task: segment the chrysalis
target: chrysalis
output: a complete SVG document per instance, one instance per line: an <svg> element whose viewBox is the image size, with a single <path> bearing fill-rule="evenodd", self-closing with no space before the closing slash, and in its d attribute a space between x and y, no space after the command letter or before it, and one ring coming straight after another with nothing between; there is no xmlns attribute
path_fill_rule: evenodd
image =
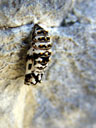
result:
<svg viewBox="0 0 96 128"><path fill-rule="evenodd" d="M41 82L42 78L43 75L45 70L48 65L49 59L50 61L51 52L51 48L52 46L49 35L48 36L48 31L45 30L37 24L35 24L33 30L32 36L32 40L30 48L27 53L26 62L26 66L25 81L24 83L28 85L32 85L30 84L36 85L36 84Z"/></svg>

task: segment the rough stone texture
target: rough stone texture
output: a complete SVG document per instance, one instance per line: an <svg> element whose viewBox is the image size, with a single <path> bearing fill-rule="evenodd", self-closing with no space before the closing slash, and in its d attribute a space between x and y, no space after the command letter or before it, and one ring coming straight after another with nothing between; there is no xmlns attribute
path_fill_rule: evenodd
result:
<svg viewBox="0 0 96 128"><path fill-rule="evenodd" d="M27 1L24 0L20 1L9 1L5 0L0 2L0 61L0 128L96 128L96 11L96 0L91 1L91 0L60 0L45 1L41 0ZM28 86L24 85L25 62L26 54L29 45L30 39L30 33L35 22L35 18L37 21L36 22L46 26L49 31L53 44L53 52L52 59L43 79L43 83L36 86ZM5 25L5 29L1 27ZM46 15L48 16L46 20Z"/></svg>
<svg viewBox="0 0 96 128"><path fill-rule="evenodd" d="M23 25L28 23L33 22L44 24L48 26L54 26L59 25L62 20L66 15L71 8L72 6L72 0L4 0L0 0L0 17L3 17L1 18L0 19L0 26L14 27Z"/></svg>

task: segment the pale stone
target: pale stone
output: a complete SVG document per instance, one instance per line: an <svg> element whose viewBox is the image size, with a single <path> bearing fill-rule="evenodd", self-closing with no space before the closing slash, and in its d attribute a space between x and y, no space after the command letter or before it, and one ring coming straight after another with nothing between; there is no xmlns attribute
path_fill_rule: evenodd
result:
<svg viewBox="0 0 96 128"><path fill-rule="evenodd" d="M72 0L4 0L0 2L0 26L11 27L21 26L22 25L27 24L32 22L37 23L45 24L47 26L54 26L59 25L63 18L67 15L69 10L71 10L72 4Z"/></svg>
<svg viewBox="0 0 96 128"><path fill-rule="evenodd" d="M0 128L95 128L96 124L96 31L95 16L96 12L95 5L95 0L92 2L89 0L59 0L55 1L55 0L49 1L51 0L42 1L37 0L10 1L5 0L0 2L0 65ZM26 55L31 38L30 33L31 32L35 22L35 18L40 25L45 25L48 30L53 43L52 50L53 51L51 60L49 66L44 75L42 83L35 86L30 86L24 85L24 80L26 59ZM66 4L62 5L64 1ZM71 8L72 10L68 12ZM46 20L46 15L48 16Z"/></svg>

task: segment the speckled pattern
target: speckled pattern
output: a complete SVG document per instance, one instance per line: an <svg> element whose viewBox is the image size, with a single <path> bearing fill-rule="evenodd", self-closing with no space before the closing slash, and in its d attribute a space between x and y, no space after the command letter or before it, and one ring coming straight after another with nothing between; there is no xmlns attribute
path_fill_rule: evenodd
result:
<svg viewBox="0 0 96 128"><path fill-rule="evenodd" d="M51 53L52 49L51 51L52 45L51 40L47 30L45 30L40 26L37 24L35 24L33 30L32 35L32 39L29 50L28 49L26 60L26 70L24 84L27 85L36 85L37 83L41 83L43 75L45 71L48 66L49 60L50 62Z"/></svg>

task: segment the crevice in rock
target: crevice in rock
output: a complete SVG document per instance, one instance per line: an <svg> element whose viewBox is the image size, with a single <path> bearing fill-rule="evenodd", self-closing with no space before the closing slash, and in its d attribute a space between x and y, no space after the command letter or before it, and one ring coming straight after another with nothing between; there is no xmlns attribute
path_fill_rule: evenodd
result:
<svg viewBox="0 0 96 128"><path fill-rule="evenodd" d="M80 23L80 21L76 16L73 9L72 9L70 13L69 11L69 13L63 20L60 25L60 26L65 27L71 26L75 24L76 23Z"/></svg>

